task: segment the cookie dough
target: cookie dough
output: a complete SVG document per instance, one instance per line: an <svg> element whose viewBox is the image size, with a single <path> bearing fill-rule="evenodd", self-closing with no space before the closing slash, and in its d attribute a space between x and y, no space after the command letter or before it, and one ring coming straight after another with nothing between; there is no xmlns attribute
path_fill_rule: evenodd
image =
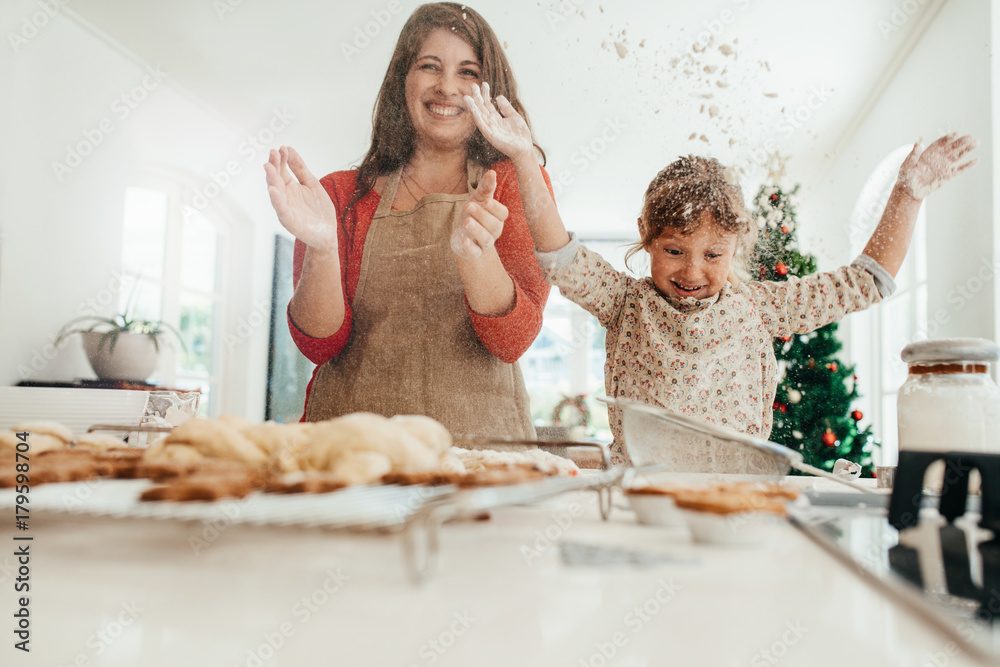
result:
<svg viewBox="0 0 1000 667"><path fill-rule="evenodd" d="M162 440L158 442L163 444L163 453L175 445L187 445L207 457L222 459L263 466L268 462L268 456L260 448L238 430L223 420L195 418L176 427ZM160 453L151 451L149 456L154 456Z"/></svg>
<svg viewBox="0 0 1000 667"><path fill-rule="evenodd" d="M127 447L127 444L119 437L103 433L86 433L77 438L75 447L91 449L97 451L105 451L110 449L114 449Z"/></svg>
<svg viewBox="0 0 1000 667"><path fill-rule="evenodd" d="M27 453L29 456L45 452L65 449L65 441L58 437L40 432L34 432L28 431L29 434L27 440L29 445L29 449ZM13 452L17 450L17 445L23 441L16 435L25 431L18 430L14 431L0 432L0 451L4 451Z"/></svg>
<svg viewBox="0 0 1000 667"><path fill-rule="evenodd" d="M51 421L36 421L34 422L25 422L14 425L11 429L14 433L21 432L27 432L32 435L42 434L58 438L64 445L73 441L73 434L71 430L65 426L59 423Z"/></svg>
<svg viewBox="0 0 1000 667"><path fill-rule="evenodd" d="M392 420L372 413L354 413L330 420L314 423L310 435L310 445L300 461L304 470L335 470L340 458L351 452L368 451L383 454L389 459L393 472L413 473L439 470L439 456L435 451Z"/></svg>
<svg viewBox="0 0 1000 667"><path fill-rule="evenodd" d="M401 427L439 455L443 455L448 452L452 444L452 435L444 425L432 418L421 415L397 415L390 418L390 422Z"/></svg>
<svg viewBox="0 0 1000 667"><path fill-rule="evenodd" d="M281 424L273 421L269 421L262 424L250 426L240 432L250 440L269 457L272 467L281 472L293 472L301 469L298 460L310 443L311 424L302 423L290 424Z"/></svg>

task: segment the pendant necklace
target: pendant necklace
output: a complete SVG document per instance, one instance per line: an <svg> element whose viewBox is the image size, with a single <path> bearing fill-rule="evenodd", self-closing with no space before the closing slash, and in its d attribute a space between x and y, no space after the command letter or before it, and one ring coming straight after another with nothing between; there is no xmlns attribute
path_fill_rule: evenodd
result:
<svg viewBox="0 0 1000 667"><path fill-rule="evenodd" d="M413 192L409 187L406 182L407 179L411 181L418 189L422 194L423 197L431 193L418 182L412 174L408 174L404 169L403 174L403 183L404 187L416 203L420 198L416 197ZM467 175L463 174L459 178L449 189L452 191L458 187L462 180Z"/></svg>

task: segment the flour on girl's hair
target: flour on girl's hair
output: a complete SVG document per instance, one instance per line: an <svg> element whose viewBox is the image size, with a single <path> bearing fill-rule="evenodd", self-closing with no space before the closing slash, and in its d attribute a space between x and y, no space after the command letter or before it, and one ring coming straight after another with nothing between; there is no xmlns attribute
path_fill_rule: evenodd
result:
<svg viewBox="0 0 1000 667"><path fill-rule="evenodd" d="M679 230L683 233L692 232L699 227L705 214L709 215L720 233L729 233L738 235L738 274L746 274L748 258L753 255L758 233L744 202L742 189L717 159L690 155L678 159L663 169L653 178L645 192L640 220L640 240L630 246L626 254L626 265L635 254L648 248L667 229Z"/></svg>

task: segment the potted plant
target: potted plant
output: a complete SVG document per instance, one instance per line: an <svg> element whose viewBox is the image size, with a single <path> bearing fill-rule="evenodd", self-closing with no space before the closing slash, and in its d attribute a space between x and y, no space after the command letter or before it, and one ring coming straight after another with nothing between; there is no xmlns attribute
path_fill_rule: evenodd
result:
<svg viewBox="0 0 1000 667"><path fill-rule="evenodd" d="M126 312L111 317L85 316L73 319L62 328L56 338L55 345L59 345L71 335L80 334L88 360L100 380L123 380L143 382L152 374L156 367L160 350L161 338L168 332L174 335L186 352L186 347L177 329L163 321L131 318Z"/></svg>

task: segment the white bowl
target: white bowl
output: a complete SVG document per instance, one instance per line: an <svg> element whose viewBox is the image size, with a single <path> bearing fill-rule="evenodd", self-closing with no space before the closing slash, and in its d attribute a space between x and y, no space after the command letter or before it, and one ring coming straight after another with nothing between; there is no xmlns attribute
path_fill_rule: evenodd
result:
<svg viewBox="0 0 1000 667"><path fill-rule="evenodd" d="M684 517L696 542L721 545L754 545L764 542L781 518L769 512L753 511L722 514L684 509L676 510Z"/></svg>
<svg viewBox="0 0 1000 667"><path fill-rule="evenodd" d="M638 493L626 491L627 498L632 509L635 513L638 522L645 525L664 526L685 526L685 521L681 512L676 506L672 497L660 494Z"/></svg>

